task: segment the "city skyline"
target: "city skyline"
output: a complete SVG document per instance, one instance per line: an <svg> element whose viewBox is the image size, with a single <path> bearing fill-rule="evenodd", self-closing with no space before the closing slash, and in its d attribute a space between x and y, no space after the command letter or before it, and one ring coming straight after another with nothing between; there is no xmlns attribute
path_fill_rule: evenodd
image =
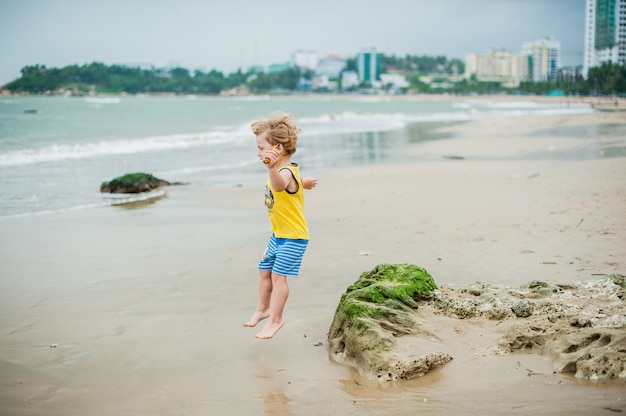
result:
<svg viewBox="0 0 626 416"><path fill-rule="evenodd" d="M303 49L316 51L320 57L334 53L346 58L355 57L363 47L373 47L387 55L443 55L465 61L466 55L494 49L517 51L523 43L551 36L561 41L563 66L582 65L584 40L584 0L450 0L434 3L418 0L390 0L374 8L363 7L360 2L320 0L313 5L298 1L270 0L262 4L248 0L224 4L211 1L147 1L94 3L75 0L60 0L53 2L0 0L0 49L4 52L0 69L0 86L17 78L23 66L39 64L52 67L101 62L108 64L146 64L161 68L172 64L193 70L217 70L230 73L256 65L267 66L273 63L288 62L295 51Z"/></svg>

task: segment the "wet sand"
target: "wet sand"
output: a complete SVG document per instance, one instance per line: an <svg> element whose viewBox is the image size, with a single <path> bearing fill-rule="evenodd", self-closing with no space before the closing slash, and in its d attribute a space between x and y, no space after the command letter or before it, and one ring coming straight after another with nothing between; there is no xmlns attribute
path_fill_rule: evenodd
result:
<svg viewBox="0 0 626 416"><path fill-rule="evenodd" d="M0 381L0 415L41 415L268 414L277 415L354 414L364 415L531 414L607 414L626 410L626 381L592 382L553 372L553 363L541 356L520 353L496 357L478 353L498 338L497 321L480 327L442 321L441 330L455 354L453 361L423 378L399 383L377 383L329 360L326 336L341 293L363 272L380 263L414 263L426 268L438 284L469 284L477 281L516 286L535 280L566 282L594 279L610 273L626 274L626 159L592 153L615 143L625 147L624 138L596 135L590 138L546 134L557 126L625 125L623 112L571 116L489 119L453 127L456 138L416 145L410 153L427 162L360 167L302 174L318 176L319 186L306 196L312 238L299 279L289 281L291 291L285 314L286 324L272 341L255 340L256 329L241 327L255 308L257 279L256 264L267 240L268 224L262 203L262 185L213 189L174 186L161 201L134 207L111 207L0 220ZM560 157L588 153L589 157Z"/></svg>

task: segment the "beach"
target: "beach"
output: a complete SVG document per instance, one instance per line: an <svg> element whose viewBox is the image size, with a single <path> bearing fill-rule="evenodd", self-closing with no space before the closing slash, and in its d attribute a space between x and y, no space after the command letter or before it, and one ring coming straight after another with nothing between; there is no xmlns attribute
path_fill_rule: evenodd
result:
<svg viewBox="0 0 626 416"><path fill-rule="evenodd" d="M400 160L365 166L335 167L319 175L302 167L303 176L316 175L320 184L306 194L306 212L312 236L299 278L290 280L290 295L285 312L285 325L272 340L256 340L258 329L242 327L256 305L257 263L267 242L269 225L262 203L263 183L213 187L170 187L162 199L124 206L109 206L36 215L0 218L0 262L2 269L0 337L0 415L205 415L308 415L327 414L392 415L503 414L582 415L626 412L626 380L591 381L556 372L548 358L526 352L492 357L479 353L499 338L498 325L468 326L461 320L440 330L447 335L454 360L424 377L398 383L381 383L362 378L355 370L330 360L326 336L341 294L360 274L381 263L411 263L424 267L439 285L467 285L478 281L516 287L534 280L565 283L599 279L610 274L626 275L626 157L598 153L626 147L626 135L605 137L603 128L626 128L626 113L617 111L523 117L490 117L444 127L450 138L411 145ZM587 128L599 134L577 134Z"/></svg>

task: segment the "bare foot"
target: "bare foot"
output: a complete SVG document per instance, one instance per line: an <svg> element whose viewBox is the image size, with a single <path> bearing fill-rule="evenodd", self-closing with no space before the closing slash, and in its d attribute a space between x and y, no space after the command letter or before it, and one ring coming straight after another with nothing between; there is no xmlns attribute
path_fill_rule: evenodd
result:
<svg viewBox="0 0 626 416"><path fill-rule="evenodd" d="M269 317L269 312L267 311L261 312L255 311L251 318L248 322L243 323L244 328L245 327L254 327L261 321Z"/></svg>
<svg viewBox="0 0 626 416"><path fill-rule="evenodd" d="M261 339L269 339L273 337L284 325L284 320L279 322L268 321L262 330L262 331L255 335L256 338Z"/></svg>

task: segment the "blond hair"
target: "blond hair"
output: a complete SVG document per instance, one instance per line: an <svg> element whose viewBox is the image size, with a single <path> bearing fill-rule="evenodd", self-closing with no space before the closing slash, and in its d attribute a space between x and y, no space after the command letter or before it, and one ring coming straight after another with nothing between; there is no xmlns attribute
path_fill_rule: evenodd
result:
<svg viewBox="0 0 626 416"><path fill-rule="evenodd" d="M286 113L278 112L273 114L268 118L264 119L260 119L252 123L251 127L253 132L256 136L264 135L264 137L272 146L279 144L284 148L284 152L288 155L294 154L296 150L298 135L301 131L297 126L292 115Z"/></svg>

